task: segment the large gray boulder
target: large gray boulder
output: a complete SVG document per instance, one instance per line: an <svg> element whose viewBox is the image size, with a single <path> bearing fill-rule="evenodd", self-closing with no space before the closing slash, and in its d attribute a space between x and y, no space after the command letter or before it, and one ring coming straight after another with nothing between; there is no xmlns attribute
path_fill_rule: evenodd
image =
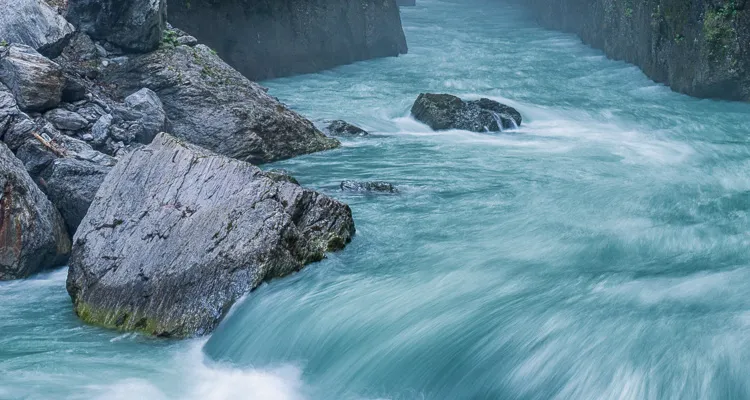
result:
<svg viewBox="0 0 750 400"><path fill-rule="evenodd" d="M10 89L14 96L19 108L24 111L44 111L55 107L60 103L65 82L62 70L60 66L40 54L31 47L24 45L12 44L8 46L0 46L0 81Z"/></svg>
<svg viewBox="0 0 750 400"><path fill-rule="evenodd" d="M161 41L163 32L166 27L166 15L167 0L68 0L67 12L66 17L83 32L89 34L92 38L104 40L127 50L145 52L156 49Z"/></svg>
<svg viewBox="0 0 750 400"><path fill-rule="evenodd" d="M227 156L252 163L263 163L334 148L340 145L338 141L327 137L308 120L283 105L279 101L268 95L262 87L244 77L221 60L212 50L205 46L167 45L151 53L131 57L121 65L114 65L103 71L102 79L106 87L117 88L118 92L113 95L124 97L144 88L152 89L158 96L171 123L171 133L190 142Z"/></svg>
<svg viewBox="0 0 750 400"><path fill-rule="evenodd" d="M492 100L484 98L472 101L465 101L455 96L448 94L438 94L424 93L419 95L412 108L411 112L414 118L428 125L434 130L456 129L477 132L494 132L517 128L522 122L522 115L513 108Z"/></svg>
<svg viewBox="0 0 750 400"><path fill-rule="evenodd" d="M309 263L323 259L326 252L343 248L355 232L351 212L347 205L283 179L274 179L250 164L221 156L166 134L159 134L151 145L125 156L106 178L75 236L67 284L77 315L89 323L124 330L134 330L162 336L181 337L205 334L211 331L238 298L267 280L293 273Z"/></svg>
<svg viewBox="0 0 750 400"><path fill-rule="evenodd" d="M16 43L30 46L46 56L53 57L59 55L66 41L74 31L73 26L69 23L43 0L0 0L0 39L10 43Z"/></svg>
<svg viewBox="0 0 750 400"><path fill-rule="evenodd" d="M20 279L54 266L64 265L70 252L70 239L65 229L59 213L34 183L21 162L17 160L5 144L0 143L0 185L2 192L0 199L0 280Z"/></svg>

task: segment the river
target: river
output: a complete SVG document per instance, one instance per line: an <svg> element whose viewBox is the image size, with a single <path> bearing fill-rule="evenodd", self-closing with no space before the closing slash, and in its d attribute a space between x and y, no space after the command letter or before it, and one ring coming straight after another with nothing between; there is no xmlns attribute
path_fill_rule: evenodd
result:
<svg viewBox="0 0 750 400"><path fill-rule="evenodd" d="M750 138L750 104L694 99L649 80L637 67L608 59L570 35L542 29L521 8L498 0L418 0L418 7L401 9L411 52L403 57L366 61L319 73L263 82L271 94L315 121L343 118L375 133L371 137L344 140L343 148L264 166L289 170L303 184L349 203L359 230L351 246L292 276L267 283L242 300L211 337L184 341L156 339L84 326L74 315L65 288L65 269L0 287L0 399L608 399L750 399ZM467 98L488 97L518 108L526 120L518 131L492 134L452 131L436 133L409 117L409 108L420 92L447 92ZM401 194L374 196L340 192L337 185L345 179L389 181L398 186Z"/></svg>

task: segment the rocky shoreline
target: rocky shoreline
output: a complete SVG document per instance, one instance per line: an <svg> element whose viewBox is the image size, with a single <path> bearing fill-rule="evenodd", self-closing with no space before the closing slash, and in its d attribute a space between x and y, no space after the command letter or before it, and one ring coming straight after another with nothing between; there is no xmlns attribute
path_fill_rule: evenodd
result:
<svg viewBox="0 0 750 400"><path fill-rule="evenodd" d="M19 0L27 14L10 13L0 18L0 33L12 40L0 40L0 152L0 280L21 279L53 267L69 264L67 287L77 315L86 322L103 327L180 338L211 333L236 300L265 281L288 275L345 247L356 232L351 210L346 204L303 187L284 171L263 172L255 165L337 148L341 143L331 136L367 138L370 132L341 120L331 121L322 133L313 123L267 94L265 89L225 63L216 52L191 35L167 23L166 0L69 0L56 10L41 0ZM509 130L522 124L518 111L488 99L465 101L450 95L422 94L412 109L415 117L436 129L465 129L479 132ZM399 194L399 189L387 182L343 181L339 190L364 194ZM399 21L397 39L384 47L406 51L395 1L389 0L381 5ZM378 32L371 21L362 23L368 40L393 31ZM373 50L369 56L390 55ZM44 16L31 23L27 16Z"/></svg>
<svg viewBox="0 0 750 400"><path fill-rule="evenodd" d="M340 250L351 240L355 226L348 206L297 185L294 178L263 172L253 165L336 148L340 143L317 129L312 123L267 94L265 89L230 67L212 50L188 34L167 24L166 1L69 0L62 14L40 0L20 0L25 13L11 13L0 18L0 172L4 188L0 221L0 280L19 279L68 262L71 252L68 287L77 314L86 322L117 329L136 330L160 336L185 337L210 332L235 300L267 279L284 276L325 257L326 252ZM45 16L32 22L30 16Z"/></svg>

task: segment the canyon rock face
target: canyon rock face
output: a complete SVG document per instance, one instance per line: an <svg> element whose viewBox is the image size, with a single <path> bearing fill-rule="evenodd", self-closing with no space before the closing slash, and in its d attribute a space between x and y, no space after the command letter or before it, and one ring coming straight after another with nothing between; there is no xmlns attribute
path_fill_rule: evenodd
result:
<svg viewBox="0 0 750 400"><path fill-rule="evenodd" d="M308 1L276 0L194 0L170 2L169 7L170 23L194 36L217 51L222 58L250 79L257 80L322 70L335 66L378 57L396 56L407 52L407 46L401 23L399 10L395 0L330 0Z"/></svg>
<svg viewBox="0 0 750 400"><path fill-rule="evenodd" d="M0 281L23 278L52 267L63 265L69 256L71 243L61 216L52 204L35 184L20 161L15 157L5 144L0 143L0 187L2 191L0 195Z"/></svg>
<svg viewBox="0 0 750 400"><path fill-rule="evenodd" d="M81 31L96 39L101 39L127 50L146 52L156 49L161 41L166 26L167 16L167 0L67 0L67 9L66 18L70 21Z"/></svg>
<svg viewBox="0 0 750 400"><path fill-rule="evenodd" d="M585 43L602 50L612 58L636 64L653 80L669 85L676 91L699 97L750 101L750 25L750 6L744 1L722 0L649 0L641 1L619 0L530 0L521 3L530 8L543 26L578 34Z"/></svg>
<svg viewBox="0 0 750 400"><path fill-rule="evenodd" d="M279 179L279 174L269 174L248 163L221 156L166 134L160 134L151 144L124 157L106 178L75 236L67 284L77 314L85 321L110 328L140 331L160 336L181 337L205 334L213 329L237 299L266 280L287 275L324 258L326 252L342 249L355 233L350 207L328 197L301 187L290 179Z"/></svg>

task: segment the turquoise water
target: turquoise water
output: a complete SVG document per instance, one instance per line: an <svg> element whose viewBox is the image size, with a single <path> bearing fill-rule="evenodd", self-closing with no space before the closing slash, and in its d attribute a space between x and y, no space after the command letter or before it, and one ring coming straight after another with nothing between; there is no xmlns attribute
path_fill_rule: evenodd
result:
<svg viewBox="0 0 750 400"><path fill-rule="evenodd" d="M351 204L359 233L347 249L290 277L267 284L248 296L211 337L177 343L83 326L73 315L64 286L65 270L0 287L0 399L698 399L750 399L750 146L750 105L689 98L650 81L634 66L610 60L568 35L542 29L517 7L490 0L418 0L420 6L402 10L411 53L399 58L368 61L321 73L265 82L272 94L316 121L341 117L377 133L370 138L347 140L341 149L274 164L291 172L303 183ZM519 132L503 134L435 133L407 116L412 101L423 91L455 93L467 98L491 97L518 108L527 120ZM402 192L394 196L366 196L338 192L337 184L344 179L392 181Z"/></svg>

